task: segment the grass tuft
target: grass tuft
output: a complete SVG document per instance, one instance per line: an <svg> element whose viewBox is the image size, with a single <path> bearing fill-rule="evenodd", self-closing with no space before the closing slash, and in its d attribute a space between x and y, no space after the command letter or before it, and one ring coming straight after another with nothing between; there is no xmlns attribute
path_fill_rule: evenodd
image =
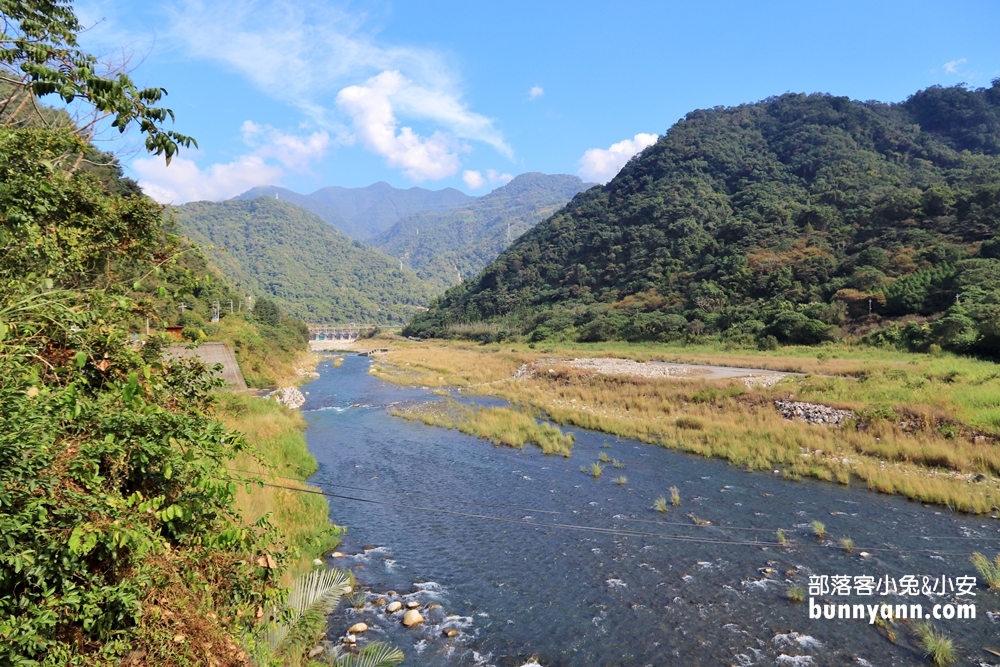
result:
<svg viewBox="0 0 1000 667"><path fill-rule="evenodd" d="M615 469L624 469L626 465L622 462L616 459L612 459L612 464Z"/></svg>
<svg viewBox="0 0 1000 667"><path fill-rule="evenodd" d="M603 467L598 463L594 463L590 465L588 470L589 474L593 476L595 479L599 479L603 471Z"/></svg>
<svg viewBox="0 0 1000 667"><path fill-rule="evenodd" d="M996 557L992 562L983 554L978 552L974 552L970 560L974 566L984 579L990 589L1000 589L1000 552Z"/></svg>
<svg viewBox="0 0 1000 667"><path fill-rule="evenodd" d="M821 540L825 538L826 534L826 528L824 524L817 520L811 521L811 526L814 534L817 538Z"/></svg>
<svg viewBox="0 0 1000 667"><path fill-rule="evenodd" d="M850 537L844 537L840 539L840 544L846 553L851 554L855 549L855 545L853 541Z"/></svg>
<svg viewBox="0 0 1000 667"><path fill-rule="evenodd" d="M776 532L776 538L779 544L783 546L787 545L787 538L783 530L779 529Z"/></svg>
<svg viewBox="0 0 1000 667"><path fill-rule="evenodd" d="M956 651L953 640L944 634L937 631L930 625L925 623L915 627L920 640L920 644L926 656L930 658L932 663L938 667L946 667L953 664L957 661Z"/></svg>
<svg viewBox="0 0 1000 667"><path fill-rule="evenodd" d="M604 463L608 463L611 462L611 458L604 452L600 452L599 457L598 457L600 461Z"/></svg>
<svg viewBox="0 0 1000 667"><path fill-rule="evenodd" d="M667 510L667 500L664 496L660 496L655 500L653 505L653 509L664 514Z"/></svg>
<svg viewBox="0 0 1000 667"><path fill-rule="evenodd" d="M680 506L680 498L679 489L675 486L669 488L671 496L671 504L675 506Z"/></svg>
<svg viewBox="0 0 1000 667"><path fill-rule="evenodd" d="M677 428L691 430L704 430L704 425L702 421L696 418L688 417L679 417L675 423Z"/></svg>
<svg viewBox="0 0 1000 667"><path fill-rule="evenodd" d="M797 586L789 589L786 594L787 598L792 602L803 602L805 598L805 592L803 588Z"/></svg>
<svg viewBox="0 0 1000 667"><path fill-rule="evenodd" d="M613 480L616 484L622 486L626 484L627 484L627 478L625 475L616 476Z"/></svg>

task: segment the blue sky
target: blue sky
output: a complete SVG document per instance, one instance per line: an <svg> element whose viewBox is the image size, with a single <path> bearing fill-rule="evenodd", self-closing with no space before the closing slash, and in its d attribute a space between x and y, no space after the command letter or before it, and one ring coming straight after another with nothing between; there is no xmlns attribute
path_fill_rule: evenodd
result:
<svg viewBox="0 0 1000 667"><path fill-rule="evenodd" d="M140 84L166 87L179 130L197 137L200 149L185 152L168 167L115 143L130 171L153 196L165 202L228 198L255 185L278 184L303 193L329 185L357 187L381 180L398 187L457 188L480 195L522 172L575 173L589 180L607 181L627 159L692 109L756 101L783 92L827 92L862 100L901 101L919 89L935 84L985 86L1000 75L1000 4L992 0L973 2L640 2L446 1L346 2L93 0L75 5L89 29L83 39L85 47L113 58L123 49L132 54L133 76Z"/></svg>

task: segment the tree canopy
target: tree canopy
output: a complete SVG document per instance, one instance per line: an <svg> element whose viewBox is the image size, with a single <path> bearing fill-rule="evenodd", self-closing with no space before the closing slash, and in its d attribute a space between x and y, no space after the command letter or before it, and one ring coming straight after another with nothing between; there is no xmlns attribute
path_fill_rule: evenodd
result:
<svg viewBox="0 0 1000 667"><path fill-rule="evenodd" d="M409 334L446 336L470 329L453 325L492 319L539 340L557 331L580 340L660 340L709 334L747 342L815 342L850 333L919 348L935 345L988 354L995 351L1000 320L997 250L1000 207L1000 79L989 88L935 87L920 91L901 104L865 103L828 95L786 94L753 104L693 111L631 162L608 185L577 195L567 206L521 238L473 280L451 290L408 327Z"/></svg>

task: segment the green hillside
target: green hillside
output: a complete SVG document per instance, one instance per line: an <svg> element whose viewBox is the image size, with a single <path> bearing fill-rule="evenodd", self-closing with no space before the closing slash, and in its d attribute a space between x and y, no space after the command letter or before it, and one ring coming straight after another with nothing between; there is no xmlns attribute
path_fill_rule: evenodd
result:
<svg viewBox="0 0 1000 667"><path fill-rule="evenodd" d="M180 229L197 243L215 247L205 253L237 285L252 295L272 297L286 313L310 322L356 323L390 323L403 321L428 301L426 288L410 269L400 270L398 261L348 238L317 217L289 203L268 198L219 202L196 202L170 209Z"/></svg>
<svg viewBox="0 0 1000 667"><path fill-rule="evenodd" d="M408 331L423 335L453 335L456 325L487 321L494 337L522 333L538 340L557 335L582 340L664 340L713 334L736 344L812 343L848 334L919 350L937 345L949 349L995 355L1000 339L1000 82L987 89L935 88L920 91L901 104L863 103L828 95L786 94L753 104L691 112L605 186L587 191L520 239L477 277L448 292L429 312L415 318Z"/></svg>
<svg viewBox="0 0 1000 667"><path fill-rule="evenodd" d="M403 258L406 264L438 291L443 291L480 271L510 244L508 237L514 239L553 213L579 192L591 186L575 176L528 173L517 176L509 183L484 196L473 199L466 204L441 212L428 211L403 217L395 225L372 240L372 244L394 257Z"/></svg>

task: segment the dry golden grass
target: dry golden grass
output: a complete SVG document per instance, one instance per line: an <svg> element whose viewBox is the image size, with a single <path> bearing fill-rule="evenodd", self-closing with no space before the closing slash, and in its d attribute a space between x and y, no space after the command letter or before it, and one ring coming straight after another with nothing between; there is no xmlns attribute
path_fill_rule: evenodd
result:
<svg viewBox="0 0 1000 667"><path fill-rule="evenodd" d="M308 451L304 435L305 423L300 413L270 401L264 401L247 395L223 394L220 398L218 417L230 429L241 432L254 450L254 455L242 452L229 466L245 478L258 478L270 483L295 489L313 489L302 481L316 470L316 463ZM252 484L238 491L235 505L242 518L251 523L268 514L283 534L287 544L299 553L298 563L285 574L286 583L302 572L310 570L312 559L337 545L329 518L329 505L323 496L287 489Z"/></svg>
<svg viewBox="0 0 1000 667"><path fill-rule="evenodd" d="M451 385L469 391L501 397L562 424L586 428L731 461L748 469L780 469L787 478L806 476L843 483L860 480L872 489L970 512L986 512L1000 505L1000 491L994 478L1000 471L1000 452L993 434L1000 433L1000 366L975 360L889 353L880 350L837 348L844 358L817 357L817 348L807 348L813 357L776 354L688 352L683 355L649 346L605 346L534 350L521 345L488 346L436 341L414 343L392 340L392 352L371 371L390 382L437 387ZM655 359L813 372L821 367L824 375L790 379L770 388L746 389L740 381L654 379L592 375L561 364L557 360L585 356L616 356L641 361ZM853 410L863 415L864 426L826 427L783 419L772 404L777 397L791 397ZM520 366L544 360L533 377L511 378ZM992 477L984 483L969 482L979 472Z"/></svg>

